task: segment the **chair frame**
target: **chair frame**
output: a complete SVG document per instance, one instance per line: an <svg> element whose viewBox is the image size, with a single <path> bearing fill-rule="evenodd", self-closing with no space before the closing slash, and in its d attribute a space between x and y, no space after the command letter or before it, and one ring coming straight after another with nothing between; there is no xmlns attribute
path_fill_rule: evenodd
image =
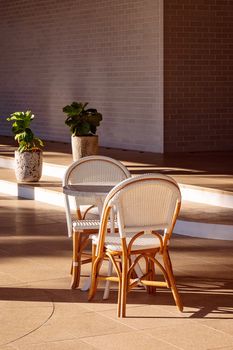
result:
<svg viewBox="0 0 233 350"><path fill-rule="evenodd" d="M71 288L74 289L78 288L80 280L81 272L81 265L92 262L91 254L83 252L85 249L89 241L89 237L91 234L98 233L99 226L94 229L88 228L79 230L75 230L72 223L70 206L69 201L69 195L64 194L65 198L65 207L67 224L68 232L68 236L73 238L73 252L71 270L71 274L72 278L71 283ZM76 167L80 166L85 163L95 161L103 162L116 165L122 172L126 178L130 177L131 175L127 168L120 162L112 158L99 155L94 156L90 156L82 158L74 162L69 166L64 175L63 180L63 187L67 186L69 183L70 174L73 172ZM76 216L78 220L84 220L89 210L96 206L94 205L89 206L82 216L80 208L77 208Z"/></svg>
<svg viewBox="0 0 233 350"><path fill-rule="evenodd" d="M119 286L118 291L118 317L126 317L126 301L127 293L139 283L145 286L148 293L154 293L157 287L166 287L171 289L176 304L179 310L183 311L183 305L177 289L168 248L168 243L171 237L181 205L181 197L179 188L176 182L170 177L163 175L152 175L144 175L122 181L122 183L116 186L109 194L105 201L100 228L98 245L93 244L92 249L92 276L91 287L89 293L89 301L93 298L96 292L99 280L107 280L117 282ZM135 250L132 246L136 239L144 234L144 231L138 232L130 241L127 245L125 236L121 238L121 250L110 250L105 247L105 237L107 230L107 224L112 206L112 199L123 189L130 185L144 181L155 181L156 179L165 183L172 183L178 190L179 194L173 215L171 224L166 232L166 235L163 236L158 232L153 231L152 234L158 238L161 246L150 249L141 249ZM99 273L103 262L106 257L111 261L118 276L104 276ZM139 259L144 259L146 263L146 271L140 278L133 276L136 264L141 260ZM163 272L165 282L155 281L155 265ZM163 259L163 265L155 258L156 254L160 254ZM132 262L131 255L138 256Z"/></svg>

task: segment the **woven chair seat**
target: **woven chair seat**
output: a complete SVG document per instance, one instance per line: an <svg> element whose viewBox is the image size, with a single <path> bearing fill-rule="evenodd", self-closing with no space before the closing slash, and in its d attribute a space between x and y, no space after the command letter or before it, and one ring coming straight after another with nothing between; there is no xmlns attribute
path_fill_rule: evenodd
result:
<svg viewBox="0 0 233 350"><path fill-rule="evenodd" d="M100 226L100 220L96 219L87 219L83 220L79 220L73 221L73 229L75 232L85 230L98 230ZM111 228L111 224L109 220L107 227L110 229ZM117 223L115 220L114 225L114 227L117 227Z"/></svg>
<svg viewBox="0 0 233 350"><path fill-rule="evenodd" d="M160 242L159 238L146 233L136 239L133 245L132 250L140 250L158 248L160 247ZM115 234L116 235L108 234L107 234L105 238L105 248L109 250L116 251L121 251L122 249L122 244L119 235ZM135 235L135 233L128 233L126 238L127 246L130 241ZM93 244L97 245L98 243L98 235L92 235L92 240Z"/></svg>

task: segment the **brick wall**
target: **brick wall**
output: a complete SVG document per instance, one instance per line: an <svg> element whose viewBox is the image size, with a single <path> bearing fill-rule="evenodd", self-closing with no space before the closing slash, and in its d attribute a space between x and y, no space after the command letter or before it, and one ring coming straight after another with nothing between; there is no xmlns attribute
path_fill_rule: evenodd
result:
<svg viewBox="0 0 233 350"><path fill-rule="evenodd" d="M215 150L226 150L233 149L233 0L164 0L164 7L164 128L165 151L192 151Z"/></svg>
<svg viewBox="0 0 233 350"><path fill-rule="evenodd" d="M65 116L62 112L62 107L74 100L89 101L91 107L97 107L103 115L103 121L99 131L101 144L106 146L163 152L163 59L163 27L162 0L39 0L2 0L0 4L0 45L1 49L0 62L0 115L4 116L16 110L32 109L37 118L32 125L42 139L69 141L70 137L68 129L64 124ZM1 119L0 134L10 134L10 126Z"/></svg>
<svg viewBox="0 0 233 350"><path fill-rule="evenodd" d="M77 99L90 102L90 106L98 108L103 114L104 119L99 130L101 145L158 152L163 152L163 127L165 151L184 151L227 150L233 148L233 120L232 116L233 104L232 94L233 88L233 7L232 0L164 0L164 127L163 121L163 21L162 0L65 0L2 0L0 4L0 77L0 134L10 135L10 126L2 118L16 110L32 109L38 118L33 122L34 128L43 139L69 141L69 132L64 123L63 106Z"/></svg>

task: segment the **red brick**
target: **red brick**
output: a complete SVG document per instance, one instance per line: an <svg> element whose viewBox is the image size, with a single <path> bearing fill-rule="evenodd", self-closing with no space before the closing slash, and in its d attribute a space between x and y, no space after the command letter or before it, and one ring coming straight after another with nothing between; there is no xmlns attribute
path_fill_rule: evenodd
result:
<svg viewBox="0 0 233 350"><path fill-rule="evenodd" d="M233 149L233 100L232 96L233 86L233 24L233 6L232 1L222 0L175 0L171 1L165 0L164 5L164 142L165 151L187 151L226 150Z"/></svg>

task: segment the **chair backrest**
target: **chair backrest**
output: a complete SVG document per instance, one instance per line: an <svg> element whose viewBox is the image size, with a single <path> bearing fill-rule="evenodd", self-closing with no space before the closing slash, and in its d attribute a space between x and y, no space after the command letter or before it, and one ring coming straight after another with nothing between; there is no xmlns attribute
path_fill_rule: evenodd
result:
<svg viewBox="0 0 233 350"><path fill-rule="evenodd" d="M120 162L112 158L98 155L96 156L91 156L85 157L71 164L67 170L64 176L63 181L63 186L71 184L90 184L95 183L99 184L103 183L105 184L114 185L127 178L131 176L127 168Z"/></svg>
<svg viewBox="0 0 233 350"><path fill-rule="evenodd" d="M96 184L115 185L125 179L130 177L131 175L127 168L120 162L112 158L98 155L94 156L90 156L82 158L79 160L72 163L67 169L63 178L63 187L68 185L87 184ZM72 237L72 222L70 206L69 200L67 195L65 195L66 212L66 216L68 229L68 235ZM79 206L87 204L90 205L95 204L89 196L88 200L83 197L80 199L75 197L75 201L76 209L79 209ZM95 200L94 196L93 201Z"/></svg>
<svg viewBox="0 0 233 350"><path fill-rule="evenodd" d="M106 221L112 207L116 209L119 233L122 238L127 236L128 232L153 231L164 230L168 235L167 239L169 239L173 229L180 208L181 198L181 194L177 183L171 178L167 176L159 174L147 174L131 178L123 181L112 189L106 198L104 205L101 221L100 234L100 239L105 239L101 235L105 236L106 230Z"/></svg>

